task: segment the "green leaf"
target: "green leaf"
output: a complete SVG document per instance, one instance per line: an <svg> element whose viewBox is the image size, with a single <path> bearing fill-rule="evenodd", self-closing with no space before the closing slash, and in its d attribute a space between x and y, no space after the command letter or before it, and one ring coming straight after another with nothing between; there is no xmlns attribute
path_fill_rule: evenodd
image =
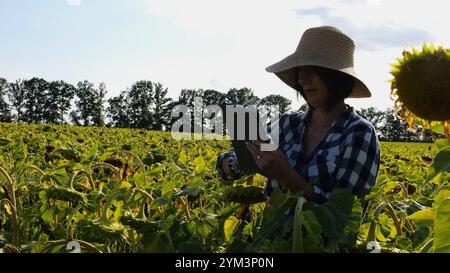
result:
<svg viewBox="0 0 450 273"><path fill-rule="evenodd" d="M356 196L352 194L350 190L346 189L335 189L326 203L319 205L310 202L306 204L305 209L309 209L313 211L322 227L323 234L330 239L347 243L351 241L356 240L356 236L359 230L361 218L361 206Z"/></svg>
<svg viewBox="0 0 450 273"><path fill-rule="evenodd" d="M432 231L432 227L431 227L427 225L419 224L418 226L410 238L412 242L412 246L413 248L417 248L421 246L428 240L430 235Z"/></svg>
<svg viewBox="0 0 450 273"><path fill-rule="evenodd" d="M21 161L26 162L27 156L27 146L23 141L23 137L19 138L18 143L16 141L16 145L13 145L13 150L12 150L14 158L14 159L16 162L20 162Z"/></svg>
<svg viewBox="0 0 450 273"><path fill-rule="evenodd" d="M158 199L157 197L151 205L151 209L155 209L159 206L164 206L168 204L169 203L168 199L167 199L163 197L159 197Z"/></svg>
<svg viewBox="0 0 450 273"><path fill-rule="evenodd" d="M285 223L284 219L285 217L285 212L296 204L298 197L291 194L283 194L279 188L274 188L270 201L270 205L264 210L262 217L261 225L257 232L255 232L254 240L252 245L255 249L259 249L264 240L271 238L275 234L277 230L283 227Z"/></svg>
<svg viewBox="0 0 450 273"><path fill-rule="evenodd" d="M224 234L224 229L223 229L225 222L228 218L228 217L232 215L236 209L240 207L239 203L234 205L232 205L225 207L221 212L220 210L220 215L217 217L218 225L221 230L221 233Z"/></svg>
<svg viewBox="0 0 450 273"><path fill-rule="evenodd" d="M388 239L391 235L395 236L392 231L395 227L393 223L393 221L389 216L385 214L381 214L378 218L378 226L376 234L378 239L383 242L387 241Z"/></svg>
<svg viewBox="0 0 450 273"><path fill-rule="evenodd" d="M353 202L353 206L351 210L351 212L349 212L349 216L344 228L344 236L341 237L339 241L341 245L349 247L353 247L355 245L359 232L361 224L362 208L361 204L358 199L353 196L352 197L354 198Z"/></svg>
<svg viewBox="0 0 450 273"><path fill-rule="evenodd" d="M385 235L383 226L379 224L377 224L376 227L376 233L375 231L376 238L378 241L385 242L388 240Z"/></svg>
<svg viewBox="0 0 450 273"><path fill-rule="evenodd" d="M230 216L225 220L224 225L224 230L225 242L230 242L232 236L239 224L240 220L233 216Z"/></svg>
<svg viewBox="0 0 450 273"><path fill-rule="evenodd" d="M43 233L42 232L39 236L37 243L32 247L32 253L39 253L43 249L45 245L48 241L49 237L47 234Z"/></svg>
<svg viewBox="0 0 450 273"><path fill-rule="evenodd" d="M211 234L213 230L213 226L212 222L214 222L210 219L206 219L202 221L199 221L197 224L197 229L198 235L204 239L205 239Z"/></svg>
<svg viewBox="0 0 450 273"><path fill-rule="evenodd" d="M427 209L421 210L416 212L411 215L407 216L407 219L420 223L420 222L429 224L433 224L434 220L435 222L436 214L436 209L434 208L429 208L431 209Z"/></svg>
<svg viewBox="0 0 450 273"><path fill-rule="evenodd" d="M42 215L41 217L45 224L50 225L52 226L53 222L53 210L51 209L47 209Z"/></svg>
<svg viewBox="0 0 450 273"><path fill-rule="evenodd" d="M165 236L158 232L148 232L150 233L145 233L141 241L144 247L144 251L148 253L167 253L171 252L170 248L167 242L163 239Z"/></svg>
<svg viewBox="0 0 450 273"><path fill-rule="evenodd" d="M384 189L384 193L386 193L390 192L399 186L399 183L397 182L387 182L385 185Z"/></svg>
<svg viewBox="0 0 450 273"><path fill-rule="evenodd" d="M11 140L4 138L0 138L0 146L4 146L8 145L11 141Z"/></svg>
<svg viewBox="0 0 450 273"><path fill-rule="evenodd" d="M428 169L426 181L428 182L431 180L440 173L450 171L450 146L439 151L439 152L434 159L432 164Z"/></svg>
<svg viewBox="0 0 450 273"><path fill-rule="evenodd" d="M397 237L396 243L396 247L405 250L410 250L412 246L412 242L411 241L408 237L403 236L398 238Z"/></svg>
<svg viewBox="0 0 450 273"><path fill-rule="evenodd" d="M305 198L301 197L299 197L297 202L295 210L294 218L294 222L293 241L292 252L297 253L301 253L304 251L303 244L303 238L302 227L303 221L302 212L303 206L306 200Z"/></svg>
<svg viewBox="0 0 450 273"><path fill-rule="evenodd" d="M446 139L436 139L435 142L434 142L437 149L440 150L448 146L447 141Z"/></svg>
<svg viewBox="0 0 450 273"><path fill-rule="evenodd" d="M450 190L442 190L441 189L434 199L433 203L433 207L438 207L443 200L450 198Z"/></svg>
<svg viewBox="0 0 450 273"><path fill-rule="evenodd" d="M118 201L114 200L113 202L112 200L112 204L115 208L114 212L113 213L113 220L118 221L122 215L123 203L122 201Z"/></svg>
<svg viewBox="0 0 450 273"><path fill-rule="evenodd" d="M164 165L163 165L159 163L153 165L152 166L149 171L149 174L152 176L156 176L163 173L164 169Z"/></svg>
<svg viewBox="0 0 450 273"><path fill-rule="evenodd" d="M443 253L450 253L450 198L442 201L437 209L436 218L434 226L435 226L434 237L435 235L433 246L434 252Z"/></svg>
<svg viewBox="0 0 450 273"><path fill-rule="evenodd" d="M200 189L197 187L191 187L186 189L185 189L173 194L173 197L188 196L197 196L199 192Z"/></svg>
<svg viewBox="0 0 450 273"><path fill-rule="evenodd" d="M186 166L188 162L188 158L183 148L179 154L178 161L178 163L180 163L185 166Z"/></svg>
<svg viewBox="0 0 450 273"><path fill-rule="evenodd" d="M191 237L195 237L198 236L197 230L197 226L196 222L189 222L185 224L185 227L188 233Z"/></svg>
<svg viewBox="0 0 450 273"><path fill-rule="evenodd" d="M315 215L312 211L302 211L302 223L306 231L305 250L307 252L318 251L320 246L322 242L321 232L322 234L322 228Z"/></svg>
<svg viewBox="0 0 450 273"><path fill-rule="evenodd" d="M201 156L194 158L195 171L198 173L204 171L206 168L206 164L204 158Z"/></svg>
<svg viewBox="0 0 450 273"><path fill-rule="evenodd" d="M4 206L4 208L8 215L12 215L12 212L11 207L9 203L5 203Z"/></svg>
<svg viewBox="0 0 450 273"><path fill-rule="evenodd" d="M443 122L432 122L431 125L431 130L436 133L443 134L444 134L444 126Z"/></svg>
<svg viewBox="0 0 450 273"><path fill-rule="evenodd" d="M173 191L177 184L177 182L173 180L168 179L164 181L163 186L161 192L161 196L169 198L172 196Z"/></svg>

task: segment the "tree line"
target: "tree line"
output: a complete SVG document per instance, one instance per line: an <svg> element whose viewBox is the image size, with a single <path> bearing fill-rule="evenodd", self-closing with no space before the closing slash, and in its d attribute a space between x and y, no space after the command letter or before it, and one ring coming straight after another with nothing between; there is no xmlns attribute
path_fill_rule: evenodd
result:
<svg viewBox="0 0 450 273"><path fill-rule="evenodd" d="M18 80L14 82L8 82L5 78L0 78L0 122L50 123L57 124L71 124L79 126L102 126L122 128L136 128L152 130L169 130L171 125L177 118L171 118L171 111L176 105L183 104L193 109L196 97L201 97L204 105L218 105L225 111L225 105L278 105L281 114L291 111L291 105L292 101L280 95L270 95L263 98L256 96L252 90L246 87L238 89L232 88L225 93L209 89L183 89L175 100L167 96L168 90L162 84L144 80L135 82L128 88L116 96L106 99L107 89L105 84L101 83L97 86L88 81L80 81L75 85L62 81L49 81L35 77L28 80ZM425 139L407 129L407 123L397 118L392 108L385 111L369 108L356 111L359 115L370 121L378 131L380 140L389 141L416 141L431 140L428 131ZM307 111L307 105L303 105L298 111Z"/></svg>

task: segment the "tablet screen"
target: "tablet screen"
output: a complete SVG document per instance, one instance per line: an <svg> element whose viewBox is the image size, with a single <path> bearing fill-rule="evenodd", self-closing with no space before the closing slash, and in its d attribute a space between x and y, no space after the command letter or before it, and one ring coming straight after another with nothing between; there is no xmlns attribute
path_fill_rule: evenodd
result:
<svg viewBox="0 0 450 273"><path fill-rule="evenodd" d="M260 173L261 171L254 160L254 159L250 151L247 147L247 141L241 140L232 140L232 145L235 151L236 155L238 159L238 164L241 169L251 170L251 171L255 172Z"/></svg>

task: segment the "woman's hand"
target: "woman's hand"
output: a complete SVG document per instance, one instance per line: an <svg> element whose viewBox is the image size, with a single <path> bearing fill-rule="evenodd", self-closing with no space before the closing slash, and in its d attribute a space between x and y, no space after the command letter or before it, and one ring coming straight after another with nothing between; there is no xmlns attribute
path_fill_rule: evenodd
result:
<svg viewBox="0 0 450 273"><path fill-rule="evenodd" d="M291 174L294 170L289 164L285 156L282 152L278 150L272 151L261 151L259 141L252 141L252 144L247 145L256 163L261 170L264 175L270 178L278 180L283 180L286 176Z"/></svg>
<svg viewBox="0 0 450 273"><path fill-rule="evenodd" d="M290 166L284 154L280 150L272 151L261 151L259 142L253 141L248 147L256 163L261 170L263 175L274 179L284 187L293 192L304 191L303 196L309 201L313 200L313 188L309 184L302 176L298 174L296 170Z"/></svg>

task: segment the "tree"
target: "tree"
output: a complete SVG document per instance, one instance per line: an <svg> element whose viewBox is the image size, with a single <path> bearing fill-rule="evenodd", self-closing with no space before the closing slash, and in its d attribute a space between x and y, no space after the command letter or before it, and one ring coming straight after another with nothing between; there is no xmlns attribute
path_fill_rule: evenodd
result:
<svg viewBox="0 0 450 273"><path fill-rule="evenodd" d="M109 99L108 102L109 106L107 109L107 115L110 121L108 124L108 126L123 128L129 127L130 121L127 111L128 111L128 107L126 99L127 93L126 91L122 91L119 96L114 97Z"/></svg>
<svg viewBox="0 0 450 273"><path fill-rule="evenodd" d="M85 80L82 82L78 82L77 86L76 93L77 100L75 101L76 109L71 115L72 116L72 120L75 124L78 123L83 126L87 126L91 125L91 120L92 112L91 105L95 95L94 84L89 82Z"/></svg>
<svg viewBox="0 0 450 273"><path fill-rule="evenodd" d="M169 125L170 121L171 107L175 107L173 100L167 97L168 90L160 83L155 84L150 81L138 81L125 91L122 91L120 95L112 98L108 100L109 106L107 110L109 121L110 119L109 126L148 129L161 130Z"/></svg>
<svg viewBox="0 0 450 273"><path fill-rule="evenodd" d="M154 94L153 96L154 108L152 112L153 117L151 129L156 130L161 130L168 127L169 125L171 112L171 108L169 108L172 99L166 97L168 92L167 88L163 88L162 83L158 83L154 85Z"/></svg>
<svg viewBox="0 0 450 273"><path fill-rule="evenodd" d="M98 89L94 89L94 91L92 103L91 107L92 109L92 113L91 113L94 126L102 127L105 125L104 118L104 109L105 97L107 93L106 85L104 83L100 83Z"/></svg>
<svg viewBox="0 0 450 273"><path fill-rule="evenodd" d="M105 84L101 83L98 88L99 89L94 88L94 84L87 81L77 83L76 94L77 100L75 101L76 107L76 111L74 111L70 114L72 122L75 124L79 124L84 126L88 126L92 125L97 126L104 126L104 105L106 93L107 93Z"/></svg>
<svg viewBox="0 0 450 273"><path fill-rule="evenodd" d="M34 122L44 122L44 114L46 103L46 99L48 95L49 91L49 83L44 79L35 77L31 79L24 81L25 94L24 107L23 121L31 123Z"/></svg>
<svg viewBox="0 0 450 273"><path fill-rule="evenodd" d="M9 106L4 99L4 95L6 94L8 86L8 83L6 79L2 78L0 78L0 122L11 122L12 120L12 118L10 108Z"/></svg>
<svg viewBox="0 0 450 273"><path fill-rule="evenodd" d="M13 109L16 113L15 115L15 119L18 123L19 122L23 121L23 116L24 106L26 95L26 90L24 85L24 81L19 79L15 83L11 83L7 86L9 86L8 91L8 97Z"/></svg>
<svg viewBox="0 0 450 273"><path fill-rule="evenodd" d="M71 102L75 94L75 87L72 85L63 81L52 81L48 86L48 91L49 91L45 100L44 114L43 118L45 122L48 122L58 124L65 124L64 115L67 114L68 110L71 106Z"/></svg>
<svg viewBox="0 0 450 273"><path fill-rule="evenodd" d="M216 105L221 106L225 105L226 101L226 94L214 90L208 89L203 92L203 96L202 97L204 105Z"/></svg>
<svg viewBox="0 0 450 273"><path fill-rule="evenodd" d="M239 89L233 88L227 92L226 97L226 103L230 105L240 105L245 106L252 105L256 105L259 103L260 99L256 96L254 94L252 90L248 88L243 88Z"/></svg>
<svg viewBox="0 0 450 273"><path fill-rule="evenodd" d="M137 128L150 129L152 125L152 119L151 110L153 102L152 97L154 93L153 87L153 83L150 81L138 81L133 84L127 93L128 113L131 128Z"/></svg>
<svg viewBox="0 0 450 273"><path fill-rule="evenodd" d="M202 89L197 90L193 89L182 89L179 96L177 103L178 104L182 104L188 106L189 108L193 108L194 106L194 101L196 97L198 97L203 98L204 90Z"/></svg>
<svg viewBox="0 0 450 273"><path fill-rule="evenodd" d="M381 127L382 127L384 119L386 118L385 112L377 110L373 107L372 107L365 109L363 108L358 111L356 109L356 113L363 118L372 123L376 130L380 132Z"/></svg>
<svg viewBox="0 0 450 273"><path fill-rule="evenodd" d="M290 109L290 104L291 106L292 101L280 95L270 95L265 97L260 101L259 105L265 105L267 106L276 105L279 107L280 115L287 113Z"/></svg>
<svg viewBox="0 0 450 273"><path fill-rule="evenodd" d="M417 140L417 136L416 136L407 129L407 124L396 116L394 111L392 109L388 109L384 114L384 123L380 130L382 136L382 140L393 141L408 141Z"/></svg>

